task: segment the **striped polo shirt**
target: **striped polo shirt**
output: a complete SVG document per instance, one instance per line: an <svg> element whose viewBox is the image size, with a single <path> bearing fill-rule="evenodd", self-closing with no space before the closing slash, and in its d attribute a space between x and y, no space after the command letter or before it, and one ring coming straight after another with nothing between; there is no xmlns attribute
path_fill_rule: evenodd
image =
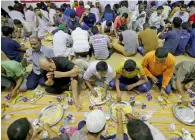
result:
<svg viewBox="0 0 195 140"><path fill-rule="evenodd" d="M109 57L108 44L110 43L109 39L107 35L99 34L97 34L90 37L90 39L94 50L94 54L97 60L98 59L103 60L103 59L107 59Z"/></svg>

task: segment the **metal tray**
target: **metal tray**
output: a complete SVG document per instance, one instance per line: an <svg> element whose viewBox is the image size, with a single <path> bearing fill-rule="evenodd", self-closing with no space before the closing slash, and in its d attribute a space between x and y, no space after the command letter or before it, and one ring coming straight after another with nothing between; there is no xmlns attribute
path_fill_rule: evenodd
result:
<svg viewBox="0 0 195 140"><path fill-rule="evenodd" d="M105 103L111 99L111 96L109 91L107 91L107 96L105 100L104 101L96 102L90 97L94 96L90 93L92 92L89 92L89 99L92 105L100 105ZM103 88L101 87L94 87L94 90L97 91L97 90ZM100 98L101 97L101 93L98 93L98 97Z"/></svg>
<svg viewBox="0 0 195 140"><path fill-rule="evenodd" d="M114 102L110 107L110 116L113 121L117 122L116 118L112 115L112 110L113 106L115 106L117 104L123 104L124 105L125 104L127 105L131 108L132 112L133 115L133 108L129 103L125 101L120 101L122 102ZM128 120L124 121L126 120L123 120L123 123L128 123Z"/></svg>
<svg viewBox="0 0 195 140"><path fill-rule="evenodd" d="M55 107L56 109L56 107L60 108L61 112L61 114L59 118L54 122L49 123L51 127L52 126L53 126L59 122L62 118L64 114L64 110L62 106L59 104L52 104L50 105L49 105L42 109L40 113L39 112L38 120L38 124L42 125L41 120L41 118L44 112L51 110L50 109ZM52 117L51 115L50 117Z"/></svg>
<svg viewBox="0 0 195 140"><path fill-rule="evenodd" d="M195 127L195 113L194 109L189 106L184 105L182 104L181 106L181 103L175 103L177 104L173 105L173 112L176 118L182 122L187 125L194 125Z"/></svg>

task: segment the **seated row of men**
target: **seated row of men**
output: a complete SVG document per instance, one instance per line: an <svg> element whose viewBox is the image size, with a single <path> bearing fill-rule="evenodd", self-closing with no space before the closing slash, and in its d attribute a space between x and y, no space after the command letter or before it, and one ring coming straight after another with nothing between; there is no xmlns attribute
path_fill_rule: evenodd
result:
<svg viewBox="0 0 195 140"><path fill-rule="evenodd" d="M78 109L83 108L79 100L79 94L82 88L83 90L86 84L94 96L98 96L92 85L97 85L105 87L105 93L101 95L103 101L106 97L109 86L117 90L117 98L120 102L121 98L120 90L135 90L143 92L147 92L152 88L152 84L156 84L161 90L161 94L167 97L171 92L171 88L176 89L182 95L184 94L186 89L191 88L194 83L195 73L195 63L192 61L184 61L176 65L174 72L175 60L173 55L169 53L163 48L159 48L155 51L151 51L145 55L141 64L137 63L133 60L123 60L119 65L116 71L116 76L114 79L114 72L112 68L109 64L104 61L96 61L89 63L81 59L77 59L74 63L70 61L64 57L55 57L52 49L41 45L40 38L35 37L30 38L30 43L32 48L28 57L28 61L31 61L33 64L33 68L32 72L26 75L25 68L24 66L27 59L25 56L21 63L14 61L6 61L2 62L2 86L5 88L9 88L13 83L13 79L16 83L16 84L12 91L13 98L15 97L19 91L24 91L28 89L32 90L36 88L38 84L45 85L46 92L50 93L59 94L68 89L71 84L72 93L75 104ZM186 83L185 89L182 87L182 83ZM86 82L83 84L82 79Z"/></svg>

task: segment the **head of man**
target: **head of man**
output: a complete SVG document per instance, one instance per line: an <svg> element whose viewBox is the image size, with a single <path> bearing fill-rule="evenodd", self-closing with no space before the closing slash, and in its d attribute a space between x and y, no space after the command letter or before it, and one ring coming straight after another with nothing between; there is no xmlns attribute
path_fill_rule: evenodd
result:
<svg viewBox="0 0 195 140"><path fill-rule="evenodd" d="M154 1L153 0L150 4L152 8L153 7L156 6L156 2Z"/></svg>
<svg viewBox="0 0 195 140"><path fill-rule="evenodd" d="M94 35L99 33L99 31L97 27L98 26L93 26L91 29L91 31L93 34Z"/></svg>
<svg viewBox="0 0 195 140"><path fill-rule="evenodd" d="M187 6L184 4L182 4L180 8L180 10L179 14L182 15L187 11Z"/></svg>
<svg viewBox="0 0 195 140"><path fill-rule="evenodd" d="M143 28L144 26L144 30L150 27L149 23L147 22L145 24L144 22Z"/></svg>
<svg viewBox="0 0 195 140"><path fill-rule="evenodd" d="M153 137L149 128L142 120L136 119L132 119L131 121L130 119L126 126L127 128L128 135L129 135L132 140L153 140Z"/></svg>
<svg viewBox="0 0 195 140"><path fill-rule="evenodd" d="M76 14L73 12L71 13L70 14L70 19L71 21L75 21Z"/></svg>
<svg viewBox="0 0 195 140"><path fill-rule="evenodd" d="M190 24L187 22L183 22L181 25L182 29L187 30L190 28Z"/></svg>
<svg viewBox="0 0 195 140"><path fill-rule="evenodd" d="M3 26L2 29L2 34L7 37L11 37L10 38L12 37L12 32L13 34L14 29L8 26Z"/></svg>
<svg viewBox="0 0 195 140"><path fill-rule="evenodd" d="M17 19L14 20L14 25L18 28L23 28L23 25L21 21Z"/></svg>
<svg viewBox="0 0 195 140"><path fill-rule="evenodd" d="M123 13L121 19L123 21L124 21L128 18L128 14L127 13Z"/></svg>
<svg viewBox="0 0 195 140"><path fill-rule="evenodd" d="M128 29L128 28L126 24L122 24L120 27L120 31L124 31Z"/></svg>
<svg viewBox="0 0 195 140"><path fill-rule="evenodd" d="M46 71L51 72L55 71L56 70L56 66L53 60L46 57L41 57L39 60L39 64L40 68Z"/></svg>
<svg viewBox="0 0 195 140"><path fill-rule="evenodd" d="M26 5L27 10L29 10L33 11L33 7L30 5Z"/></svg>
<svg viewBox="0 0 195 140"><path fill-rule="evenodd" d="M1 13L1 20L3 23L7 23L8 22L8 18L6 14Z"/></svg>
<svg viewBox="0 0 195 140"><path fill-rule="evenodd" d="M104 112L103 112L100 110L95 110L91 112L87 115L86 124L87 130L88 128L89 135L91 135L95 137L99 136L105 129L106 121L105 115Z"/></svg>
<svg viewBox="0 0 195 140"><path fill-rule="evenodd" d="M136 62L133 60L130 59L126 60L124 64L123 69L126 73L130 73L134 71L136 68Z"/></svg>
<svg viewBox="0 0 195 140"><path fill-rule="evenodd" d="M90 11L90 6L89 5L85 5L85 11L86 15L89 15Z"/></svg>
<svg viewBox="0 0 195 140"><path fill-rule="evenodd" d="M101 77L104 77L106 75L108 68L108 66L106 62L104 61L99 61L96 66L96 69L98 73L99 73Z"/></svg>
<svg viewBox="0 0 195 140"><path fill-rule="evenodd" d="M96 2L95 5L98 9L99 8L101 7L99 2Z"/></svg>
<svg viewBox="0 0 195 140"><path fill-rule="evenodd" d="M107 30L111 29L112 25L112 21L107 20L106 23L106 28Z"/></svg>
<svg viewBox="0 0 195 140"><path fill-rule="evenodd" d="M83 1L79 1L79 6L84 6L84 2Z"/></svg>
<svg viewBox="0 0 195 140"><path fill-rule="evenodd" d="M161 47L162 48L157 48L155 52L156 61L160 63L164 63L165 62L168 55L168 53L165 49Z"/></svg>
<svg viewBox="0 0 195 140"><path fill-rule="evenodd" d="M60 24L58 27L58 31L59 30L65 31L65 25L64 24Z"/></svg>
<svg viewBox="0 0 195 140"><path fill-rule="evenodd" d="M76 0L74 2L75 7L76 6L78 6L78 1Z"/></svg>
<svg viewBox="0 0 195 140"><path fill-rule="evenodd" d="M42 45L41 42L40 38L36 37L31 37L29 40L31 46L33 50L33 51L37 52L40 51L41 45Z"/></svg>
<svg viewBox="0 0 195 140"><path fill-rule="evenodd" d="M30 140L33 134L33 130L30 123L27 119L28 118L22 118L20 119L19 119L15 121L8 127L7 134L9 139L12 140Z"/></svg>
<svg viewBox="0 0 195 140"><path fill-rule="evenodd" d="M182 23L182 19L179 17L174 17L172 24L172 27L176 28L180 28L180 27Z"/></svg>
<svg viewBox="0 0 195 140"><path fill-rule="evenodd" d="M144 4L140 4L138 10L139 8L139 13L143 12L145 9L145 5Z"/></svg>
<svg viewBox="0 0 195 140"><path fill-rule="evenodd" d="M34 10L36 14L39 14L37 15L41 16L41 13L40 8L36 7Z"/></svg>
<svg viewBox="0 0 195 140"><path fill-rule="evenodd" d="M63 12L61 8L56 8L56 13L60 18L62 16Z"/></svg>
<svg viewBox="0 0 195 140"><path fill-rule="evenodd" d="M9 11L13 11L14 9L12 6L8 6Z"/></svg>
<svg viewBox="0 0 195 140"><path fill-rule="evenodd" d="M162 14L164 8L162 7L164 6L159 6L157 9L157 14L160 15Z"/></svg>

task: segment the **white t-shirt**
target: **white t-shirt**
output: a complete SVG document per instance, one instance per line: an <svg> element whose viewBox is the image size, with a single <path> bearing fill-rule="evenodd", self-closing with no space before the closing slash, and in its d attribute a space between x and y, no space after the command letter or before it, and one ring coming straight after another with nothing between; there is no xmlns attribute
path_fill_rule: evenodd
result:
<svg viewBox="0 0 195 140"><path fill-rule="evenodd" d="M60 30L54 34L53 39L53 47L54 45L53 51L56 57L57 56L64 56L65 52L66 54L67 47L65 47L69 44L72 44L72 40L70 35Z"/></svg>
<svg viewBox="0 0 195 140"><path fill-rule="evenodd" d="M28 10L25 12L25 15L26 21L30 22L34 22L35 15L34 11Z"/></svg>
<svg viewBox="0 0 195 140"><path fill-rule="evenodd" d="M102 30L103 28L105 32L106 27L107 29L106 22L105 20L103 23L102 21L101 27L102 25ZM110 29L112 32L114 30L114 26L113 21Z"/></svg>
<svg viewBox="0 0 195 140"><path fill-rule="evenodd" d="M97 71L96 68L96 66L99 61L93 61L95 62L91 62L88 67L86 71L83 76L83 79L86 80L90 80L90 78L94 75L99 79L101 79L101 77ZM105 83L108 84L109 84L109 82L113 79L114 73L112 68L107 62L108 67L107 74L106 72L105 79L106 77Z"/></svg>
<svg viewBox="0 0 195 140"><path fill-rule="evenodd" d="M187 22L189 18L189 13L188 12L184 12L184 14L182 15L180 15L180 11L179 11L175 13L171 19L171 23L173 21L174 17L180 17L182 19L182 23L185 22Z"/></svg>
<svg viewBox="0 0 195 140"><path fill-rule="evenodd" d="M152 13L150 17L148 23L149 21L150 26L155 26L156 28L160 28L160 26L165 26L165 24L163 20L162 15L160 15L158 16L156 11Z"/></svg>
<svg viewBox="0 0 195 140"><path fill-rule="evenodd" d="M83 30L79 27L77 27L76 30L75 29L72 33L73 44L73 48L75 53L79 53L88 52L90 47L88 39L89 39L89 35L87 31Z"/></svg>
<svg viewBox="0 0 195 140"><path fill-rule="evenodd" d="M24 19L24 15L20 12L13 10L12 11L8 13L10 17L14 20L15 19L19 19L17 20L23 21Z"/></svg>
<svg viewBox="0 0 195 140"><path fill-rule="evenodd" d="M41 19L38 15L39 26L38 24L38 29L41 30L47 30L49 26L50 22L49 24L49 21L46 21L48 20L43 17ZM36 22L36 15L35 17L35 24Z"/></svg>

